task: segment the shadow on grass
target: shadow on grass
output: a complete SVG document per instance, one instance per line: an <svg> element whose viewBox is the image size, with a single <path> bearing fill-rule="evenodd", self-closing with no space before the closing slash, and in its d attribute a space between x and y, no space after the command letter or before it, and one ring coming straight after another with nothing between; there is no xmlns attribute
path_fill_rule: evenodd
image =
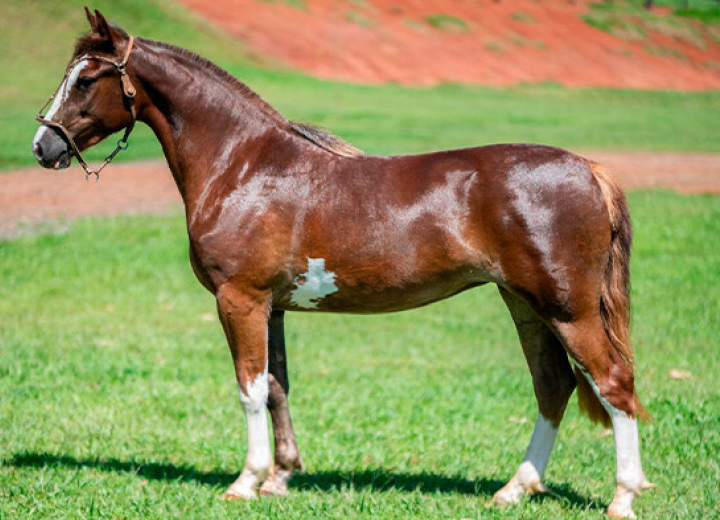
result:
<svg viewBox="0 0 720 520"><path fill-rule="evenodd" d="M453 493L491 496L505 484L501 480L491 479L468 480L464 478L426 473L411 474L390 472L380 469L368 469L361 471L322 471L309 474L299 474L294 476L290 484L292 489L328 492L350 488L375 492L383 492L395 490L410 492L418 491L422 493ZM80 459L65 455L57 455L46 453L20 453L7 460L0 461L0 466L40 468L51 467L64 467L74 469L88 468L117 473L133 473L145 479L191 482L222 488L229 486L238 474L215 471L201 471L189 466L168 463L125 461L112 458L92 459ZM557 500L582 509L604 509L606 505L579 495L566 484L558 486L548 485L551 493L530 497L534 501Z"/></svg>
<svg viewBox="0 0 720 520"><path fill-rule="evenodd" d="M237 475L224 472L211 471L207 472L198 470L190 466L168 463L125 461L113 458L81 459L66 455L57 455L46 453L18 453L8 460L0 461L0 466L39 468L52 467L62 467L74 469L88 468L117 473L133 473L145 479L190 482L196 482L201 484L221 487L228 486L234 481Z"/></svg>
<svg viewBox="0 0 720 520"><path fill-rule="evenodd" d="M383 470L364 470L359 472L325 471L295 475L290 484L291 488L302 490L335 491L351 488L358 490L367 489L376 492L395 490L410 492L417 491L428 494L439 493L456 493L468 495L484 495L490 497L506 483L495 479L468 480L461 477L453 477L428 473L410 474L388 472ZM535 495L529 499L536 501L555 500L580 509L604 510L607 506L591 498L587 498L577 494L568 484L556 485L547 484L551 493Z"/></svg>

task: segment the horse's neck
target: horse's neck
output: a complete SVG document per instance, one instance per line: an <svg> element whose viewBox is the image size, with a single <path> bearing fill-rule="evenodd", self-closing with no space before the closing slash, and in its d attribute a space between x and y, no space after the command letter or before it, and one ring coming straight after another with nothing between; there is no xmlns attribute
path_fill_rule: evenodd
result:
<svg viewBox="0 0 720 520"><path fill-rule="evenodd" d="M245 156L256 140L281 131L288 122L249 90L241 88L215 70L193 59L190 55L145 41L142 45L142 53L133 65L152 103L139 117L154 130L162 146L169 165L186 205L193 205L191 199L208 178L217 175L227 168L233 159Z"/></svg>

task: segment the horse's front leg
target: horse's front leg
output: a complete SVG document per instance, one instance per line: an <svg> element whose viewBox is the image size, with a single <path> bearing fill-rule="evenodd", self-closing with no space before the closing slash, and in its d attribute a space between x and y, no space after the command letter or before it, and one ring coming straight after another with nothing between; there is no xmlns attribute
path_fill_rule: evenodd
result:
<svg viewBox="0 0 720 520"><path fill-rule="evenodd" d="M238 479L227 490L224 496L228 499L240 498L247 499L255 498L257 489L267 477L270 469L271 459L268 426L266 411L269 390L268 375L268 333L269 295L252 291L246 291L225 283L216 294L219 315L225 331L234 363L236 376L240 391L240 400L246 415L247 429L247 454L245 466Z"/></svg>
<svg viewBox="0 0 720 520"><path fill-rule="evenodd" d="M275 442L275 463L268 478L261 487L260 493L264 495L286 496L288 492L288 483L295 470L303 471L304 469L299 453L291 420L288 401L289 385L284 329L284 311L273 311L268 324L269 362L269 390L268 407L271 416Z"/></svg>

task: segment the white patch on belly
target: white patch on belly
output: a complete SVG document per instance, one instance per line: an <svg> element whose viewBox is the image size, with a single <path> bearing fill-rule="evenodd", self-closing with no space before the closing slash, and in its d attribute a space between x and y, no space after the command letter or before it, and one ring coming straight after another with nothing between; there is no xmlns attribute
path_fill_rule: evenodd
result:
<svg viewBox="0 0 720 520"><path fill-rule="evenodd" d="M335 282L336 274L325 270L325 259L320 258L318 259L308 258L308 272L300 275L293 280L296 287L291 294L291 303L298 307L309 309L317 309L319 301L328 295L336 292L339 290Z"/></svg>

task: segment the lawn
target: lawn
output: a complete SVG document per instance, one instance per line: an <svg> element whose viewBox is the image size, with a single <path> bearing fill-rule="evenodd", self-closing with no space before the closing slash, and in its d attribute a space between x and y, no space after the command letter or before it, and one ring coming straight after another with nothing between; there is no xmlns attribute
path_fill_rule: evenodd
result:
<svg viewBox="0 0 720 520"><path fill-rule="evenodd" d="M514 471L530 438L535 412L531 383L509 316L493 287L484 287L421 310L373 317L289 314L287 321L292 384L291 403L307 473L294 479L290 499L227 504L219 498L244 461L245 431L230 359L215 313L213 299L197 284L188 265L183 217L178 214L165 217L129 217L75 221L67 232L0 243L0 509L0 518L232 518L252 513L260 517L600 518L612 495L614 471L613 436L604 436L571 406L546 477L553 495L529 500L508 510L485 509L490 497ZM637 500L637 511L648 518L708 517L718 510L720 423L718 332L720 328L720 259L717 248L718 196L687 197L664 192L639 192L629 196L637 233L633 264L635 312L633 336L639 367L639 391L656 421L641 427L645 469L658 488ZM692 373L686 380L667 377L672 368Z"/></svg>

